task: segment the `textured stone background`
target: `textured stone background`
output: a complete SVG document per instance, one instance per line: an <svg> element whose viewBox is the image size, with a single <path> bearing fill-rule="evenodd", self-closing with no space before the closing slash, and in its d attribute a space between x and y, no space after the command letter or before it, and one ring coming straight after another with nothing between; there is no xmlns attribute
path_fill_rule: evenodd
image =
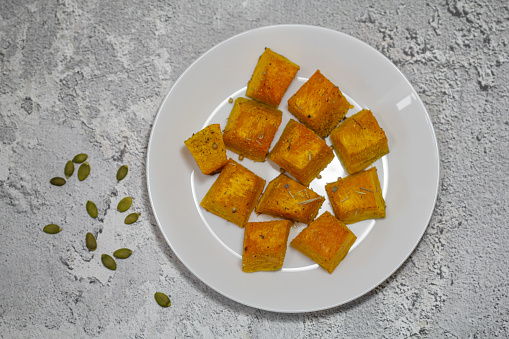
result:
<svg viewBox="0 0 509 339"><path fill-rule="evenodd" d="M509 5L506 0L488 1L317 1L163 1L0 0L0 338L112 338L197 337L262 338L273 337L480 338L509 336L509 287L507 258L509 254L508 190L509 142ZM186 270L165 242L151 213L145 182L145 161L150 129L161 101L176 79L197 57L228 37L256 27L294 22L339 30L367 42L392 60L412 83L427 107L436 131L441 159L441 183L436 209L422 241L404 265L382 285L361 298L342 307L309 314L276 314L244 307L212 291ZM99 256L85 250L82 239L88 229L100 235L102 249L110 252L121 246L132 247L136 253L113 273L101 267ZM93 172L85 182L72 181L62 188L49 186L48 179L61 173L65 162L77 153L88 152ZM125 195L135 196L134 209L143 215L134 227L109 227L122 224L122 215L113 212L117 202ZM169 293L174 306L165 310L155 304L152 293L158 289ZM91 222L82 205L88 198L97 201L101 217ZM41 228L51 221L65 226L65 231L53 238L41 232ZM120 164L130 165L129 178L119 183L113 178Z"/></svg>

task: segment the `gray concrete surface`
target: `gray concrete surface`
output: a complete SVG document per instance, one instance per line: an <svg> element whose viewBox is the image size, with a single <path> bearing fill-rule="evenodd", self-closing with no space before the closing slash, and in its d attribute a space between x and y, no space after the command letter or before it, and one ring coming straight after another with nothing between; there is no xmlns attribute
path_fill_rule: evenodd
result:
<svg viewBox="0 0 509 339"><path fill-rule="evenodd" d="M509 104L509 4L506 0L488 1L305 1L151 1L1 0L0 9L0 338L224 338L322 338L331 337L366 338L488 338L509 336L508 228ZM441 159L441 184L435 211L420 245L398 271L372 292L346 305L321 312L298 314L277 314L248 308L219 295L196 278L182 265L165 242L152 215L145 182L146 153L150 131L158 107L176 79L197 57L228 37L256 27L285 23L311 24L341 31L367 42L394 62L412 83L427 107L436 131ZM87 229L99 235L101 250L110 251L125 245L136 252L113 273L101 267L98 253L89 254L81 240ZM83 182L72 180L61 189L48 185L49 178L61 174L66 161L79 152L89 153L92 170L90 178ZM141 221L131 227L122 226L122 216L112 210L125 194L135 197L133 209L142 213ZM66 230L57 237L46 236L40 229L50 221L65 225ZM157 289L167 292L174 304L166 310L155 304L153 294ZM92 222L84 211L84 201L95 200L101 216ZM120 164L130 165L129 177L119 183L113 178Z"/></svg>

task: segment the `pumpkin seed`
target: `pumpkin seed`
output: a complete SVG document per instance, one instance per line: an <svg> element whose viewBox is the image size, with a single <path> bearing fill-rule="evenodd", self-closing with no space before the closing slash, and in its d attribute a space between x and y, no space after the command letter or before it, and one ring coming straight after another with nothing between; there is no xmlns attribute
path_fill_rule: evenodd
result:
<svg viewBox="0 0 509 339"><path fill-rule="evenodd" d="M78 170L78 179L81 181L85 180L88 176L90 172L90 166L88 162L86 162L81 165L80 166Z"/></svg>
<svg viewBox="0 0 509 339"><path fill-rule="evenodd" d="M106 254L102 254L101 256L101 260L104 266L109 269L112 270L116 270L116 263L114 259L110 256Z"/></svg>
<svg viewBox="0 0 509 339"><path fill-rule="evenodd" d="M72 159L72 162L77 163L82 163L87 160L88 156L87 154L82 153L77 155Z"/></svg>
<svg viewBox="0 0 509 339"><path fill-rule="evenodd" d="M64 178L60 177L55 177L51 179L50 178L50 183L53 185L57 186L61 186L65 184L66 182L66 180Z"/></svg>
<svg viewBox="0 0 509 339"><path fill-rule="evenodd" d="M127 211L130 207L132 203L132 198L130 197L125 197L119 202L117 207L118 211L123 212Z"/></svg>
<svg viewBox="0 0 509 339"><path fill-rule="evenodd" d="M124 248L116 250L113 254L113 256L120 259L124 259L128 258L132 254L132 250L125 248Z"/></svg>
<svg viewBox="0 0 509 339"><path fill-rule="evenodd" d="M60 232L62 230L58 225L54 224L47 224L43 229L44 232L50 234L56 234Z"/></svg>
<svg viewBox="0 0 509 339"><path fill-rule="evenodd" d="M156 292L154 296L157 303L162 307L167 307L171 306L171 302L168 296L163 293L159 292Z"/></svg>
<svg viewBox="0 0 509 339"><path fill-rule="evenodd" d="M137 221L141 213L130 213L125 219L125 224L132 224Z"/></svg>
<svg viewBox="0 0 509 339"><path fill-rule="evenodd" d="M87 248L91 251L93 251L97 248L97 244L96 239L92 233L87 233L86 236L86 244Z"/></svg>
<svg viewBox="0 0 509 339"><path fill-rule="evenodd" d="M123 165L118 169L116 177L118 181L120 181L124 179L128 173L128 167L127 165Z"/></svg>
<svg viewBox="0 0 509 339"><path fill-rule="evenodd" d="M86 205L86 209L89 215L93 218L97 218L98 214L98 211L96 206L94 202L90 201L87 201Z"/></svg>
<svg viewBox="0 0 509 339"><path fill-rule="evenodd" d="M68 161L65 166L64 173L66 177L67 178L71 177L74 172L74 163L72 161Z"/></svg>

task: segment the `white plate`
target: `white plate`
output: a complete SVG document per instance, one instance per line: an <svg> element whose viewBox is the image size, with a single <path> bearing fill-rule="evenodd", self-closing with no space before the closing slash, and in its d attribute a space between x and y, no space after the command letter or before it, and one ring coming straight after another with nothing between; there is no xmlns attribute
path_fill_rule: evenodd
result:
<svg viewBox="0 0 509 339"><path fill-rule="evenodd" d="M261 309L280 312L302 312L326 309L346 303L370 291L390 276L408 257L422 237L434 209L439 181L439 156L434 131L425 107L411 85L397 68L381 54L361 41L333 30L309 26L285 25L255 29L230 38L211 49L192 64L175 83L162 104L154 123L149 144L147 163L147 180L150 199L158 224L172 250L190 271L211 288L237 302ZM246 85L265 46L299 64L301 68L278 108L285 114L274 144L290 117L285 101L318 69L339 87L355 106L348 116L364 108L371 109L388 136L390 153L376 163L387 207L387 218L363 221L349 226L359 238L344 259L331 275L289 245L282 271L247 273L241 271L243 229L201 209L199 203L216 177L202 175L184 144L184 140L210 123L220 123L223 129L232 106L228 101L229 97L245 96ZM311 188L325 196L324 184L346 174L336 158L322 174L322 179L312 181ZM245 158L241 163L269 182L279 174L279 167L269 161L259 164ZM296 225L289 236L291 240L305 225ZM253 214L250 220L267 220L266 216ZM326 200L320 213L332 210ZM238 156L229 153L236 161Z"/></svg>

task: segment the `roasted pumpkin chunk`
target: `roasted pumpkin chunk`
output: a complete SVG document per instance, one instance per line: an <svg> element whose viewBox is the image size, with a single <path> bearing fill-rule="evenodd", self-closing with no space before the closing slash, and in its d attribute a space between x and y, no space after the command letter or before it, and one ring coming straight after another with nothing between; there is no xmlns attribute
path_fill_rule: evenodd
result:
<svg viewBox="0 0 509 339"><path fill-rule="evenodd" d="M331 132L345 116L348 110L353 107L344 96L338 87L328 79L318 69L299 89L288 101L288 110L302 123L312 130L319 136L323 138L327 137Z"/></svg>
<svg viewBox="0 0 509 339"><path fill-rule="evenodd" d="M282 112L274 108L259 102L240 97L235 100L234 105L227 121L223 137L226 148L236 153L244 156L255 161L264 162L275 134L277 131L282 120Z"/></svg>
<svg viewBox="0 0 509 339"><path fill-rule="evenodd" d="M264 53L260 56L251 78L247 86L246 95L250 98L257 100L273 107L277 108L289 86L295 77L300 67L280 54L274 52L269 48L265 48Z"/></svg>
<svg viewBox="0 0 509 339"><path fill-rule="evenodd" d="M338 157L349 174L352 174L364 170L376 160L389 153L388 140L383 129L379 125L371 110L364 109L348 118L340 124L331 133L330 138Z"/></svg>
<svg viewBox="0 0 509 339"><path fill-rule="evenodd" d="M290 230L293 223L288 220L274 220L262 222L248 222L245 227L242 262L242 270L245 272L268 271L274 271L282 268L287 248L287 243Z"/></svg>
<svg viewBox="0 0 509 339"><path fill-rule="evenodd" d="M368 219L379 218L383 218L386 216L385 207L385 202L383 198L376 167L373 167L367 170L350 175L344 178L340 178L335 182L326 184L325 188L331 204L334 213L337 218L346 224L350 224Z"/></svg>
<svg viewBox="0 0 509 339"><path fill-rule="evenodd" d="M237 225L243 227L249 219L252 212L265 186L265 180L230 158L228 162L224 167L218 177L202 200L200 205L208 211Z"/></svg>
<svg viewBox="0 0 509 339"><path fill-rule="evenodd" d="M312 222L295 237L289 244L310 258L317 263L323 268L331 274L346 256L357 237L345 224L340 221L327 211L326 211Z"/></svg>
<svg viewBox="0 0 509 339"><path fill-rule="evenodd" d="M260 213L304 223L309 224L315 218L325 199L310 189L284 174L280 174L268 184L255 209L255 213Z"/></svg>
<svg viewBox="0 0 509 339"><path fill-rule="evenodd" d="M308 186L311 182L334 158L334 153L330 147L318 136L311 130L302 124L292 119L290 119L282 133L280 138L269 153L267 157L285 170L299 181L302 185Z"/></svg>
<svg viewBox="0 0 509 339"><path fill-rule="evenodd" d="M189 150L200 169L203 174L213 174L219 172L228 161L226 153L226 149L224 144L220 126L219 124L211 124L195 134L184 142L186 146Z"/></svg>

